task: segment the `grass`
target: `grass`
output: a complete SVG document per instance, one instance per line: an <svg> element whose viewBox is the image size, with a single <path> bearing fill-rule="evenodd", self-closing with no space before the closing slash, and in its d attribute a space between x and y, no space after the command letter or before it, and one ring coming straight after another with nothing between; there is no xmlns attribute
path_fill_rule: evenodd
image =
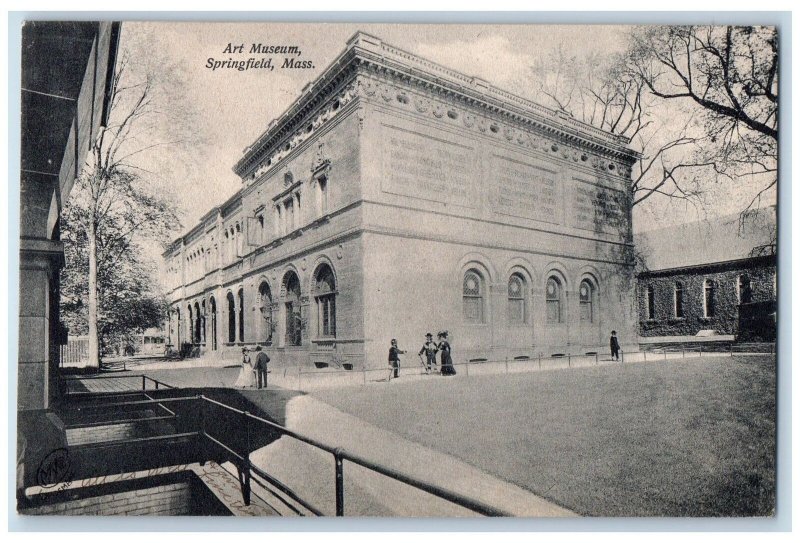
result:
<svg viewBox="0 0 800 543"><path fill-rule="evenodd" d="M775 512L775 366L773 356L726 358L695 359L532 373L407 382L401 379L381 385L314 392L316 397L369 422L456 457L581 514L595 516L764 516Z"/></svg>

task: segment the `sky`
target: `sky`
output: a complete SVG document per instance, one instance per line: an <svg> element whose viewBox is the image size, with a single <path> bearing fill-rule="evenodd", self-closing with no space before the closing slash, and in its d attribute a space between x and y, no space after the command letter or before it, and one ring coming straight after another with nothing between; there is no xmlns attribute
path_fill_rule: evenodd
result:
<svg viewBox="0 0 800 543"><path fill-rule="evenodd" d="M121 50L129 57L132 71L155 73L165 92L169 121L164 122L165 141L171 137L170 130L181 128L193 138L190 144L160 147L141 157L150 171L156 172L160 189L176 202L185 231L194 226L202 215L234 194L242 185L231 169L246 149L298 96L305 85L314 80L345 47L347 41L358 29L375 35L385 42L543 104L529 84L529 68L550 51L560 47L567 55L585 56L595 51L618 52L625 50L627 27L591 25L538 26L534 25L450 25L207 23L127 23L122 24ZM748 196L741 188L722 184L713 187L710 208L700 212L692 205L655 198L634 210L634 230L645 230L735 211ZM211 70L206 67L208 59L248 58L225 52L226 48L244 43L246 49L253 43L299 46L301 53L299 59L312 61L313 68L300 70Z"/></svg>

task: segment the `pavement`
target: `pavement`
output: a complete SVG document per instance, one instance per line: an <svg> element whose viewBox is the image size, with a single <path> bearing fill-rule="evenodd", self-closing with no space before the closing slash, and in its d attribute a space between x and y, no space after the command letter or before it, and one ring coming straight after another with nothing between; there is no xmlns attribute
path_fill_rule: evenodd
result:
<svg viewBox="0 0 800 543"><path fill-rule="evenodd" d="M306 394L287 398L284 408L285 424L288 428L334 447L341 447L347 451L412 477L495 506L512 516L529 517L568 517L576 514L511 483L502 480L460 460L365 422ZM450 517L473 516L472 512L417 489L351 463L345 461L345 514L352 516ZM335 514L334 467L332 454L286 436L252 453L251 461L291 487L302 497L330 516ZM418 368L402 368L400 380L407 382L436 379L464 379L478 375L556 370L598 365L642 363L684 358L685 353L627 353L623 362L592 356L458 364L456 376L427 375ZM140 360L133 373L122 372L126 382L140 383L135 377L143 373L168 384L180 387L230 387L238 375L238 364L229 359L202 358L185 360ZM277 368L270 373L268 390L247 390L247 398L270 404L274 389L307 390L337 387L344 393L351 386L383 387L392 386L395 381L387 382L388 368L366 372L356 371L323 371L299 374L295 368ZM726 357L730 353L704 353L703 357ZM270 497L263 493L262 497L266 502Z"/></svg>
<svg viewBox="0 0 800 543"><path fill-rule="evenodd" d="M306 436L354 454L409 476L494 506L511 516L526 517L570 517L576 514L511 483L501 480L451 456L406 439L358 419L308 395L301 395L290 399L286 406L286 426ZM478 516L470 511L420 490L367 469L345 461L345 514L349 516L450 517ZM327 514L335 514L334 468L332 455L288 437L283 438L253 453L250 460L284 482L291 481L294 490Z"/></svg>

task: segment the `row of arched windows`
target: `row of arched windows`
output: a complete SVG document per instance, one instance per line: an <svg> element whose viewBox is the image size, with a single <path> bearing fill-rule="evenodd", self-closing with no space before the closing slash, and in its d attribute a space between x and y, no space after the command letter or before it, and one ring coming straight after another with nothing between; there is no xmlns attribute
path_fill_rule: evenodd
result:
<svg viewBox="0 0 800 543"><path fill-rule="evenodd" d="M466 323L479 324L486 322L486 289L482 273L476 269L469 269L464 273L462 290L463 318ZM512 273L509 277L507 285L507 319L510 324L527 324L529 320L529 309L527 300L529 292L527 279L520 273ZM564 286L562 280L556 275L549 275L545 284L546 321L551 325L565 322L564 299ZM597 292L596 283L585 277L579 285L579 309L580 321L590 323L595 322L595 303Z"/></svg>
<svg viewBox="0 0 800 543"><path fill-rule="evenodd" d="M256 303L258 310L257 330L253 330L255 342L272 344L274 332L280 328L285 346L299 346L303 344L304 324L305 319L300 280L296 273L291 270L286 272L281 283L284 294L279 306L274 304L271 289L266 281L260 282ZM324 262L316 270L313 276L314 303L316 307L316 324L317 336L321 338L335 338L337 331L336 299L338 294L335 276L330 266ZM227 329L222 339L229 344L245 341L245 312L244 289L240 288L235 292L229 291L225 298L226 306L223 310L227 321ZM206 302L188 303L187 311L188 319L185 336L191 343L202 343L207 341ZM208 331L213 341L211 348L216 350L216 303L212 295L210 299L211 308L212 330ZM283 318L281 328L273 320L281 314ZM175 313L180 320L180 309Z"/></svg>

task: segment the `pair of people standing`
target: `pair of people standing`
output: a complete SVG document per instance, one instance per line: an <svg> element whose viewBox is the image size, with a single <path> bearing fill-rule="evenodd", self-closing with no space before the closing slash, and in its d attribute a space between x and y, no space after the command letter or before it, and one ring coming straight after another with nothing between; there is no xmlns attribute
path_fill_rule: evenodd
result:
<svg viewBox="0 0 800 543"><path fill-rule="evenodd" d="M433 341L433 337L431 333L426 333L426 340L418 354L422 361L427 373L436 368L436 353L441 351L441 375L455 375L456 373L452 362L451 351L451 347L448 340L448 332L444 331L437 334L438 343Z"/></svg>
<svg viewBox="0 0 800 543"><path fill-rule="evenodd" d="M261 346L256 346L256 357L254 362L252 359L247 348L242 348L242 364L239 376L234 384L235 388L247 388L256 387L260 389L267 387L267 380L268 366L270 359L268 355L262 351Z"/></svg>

